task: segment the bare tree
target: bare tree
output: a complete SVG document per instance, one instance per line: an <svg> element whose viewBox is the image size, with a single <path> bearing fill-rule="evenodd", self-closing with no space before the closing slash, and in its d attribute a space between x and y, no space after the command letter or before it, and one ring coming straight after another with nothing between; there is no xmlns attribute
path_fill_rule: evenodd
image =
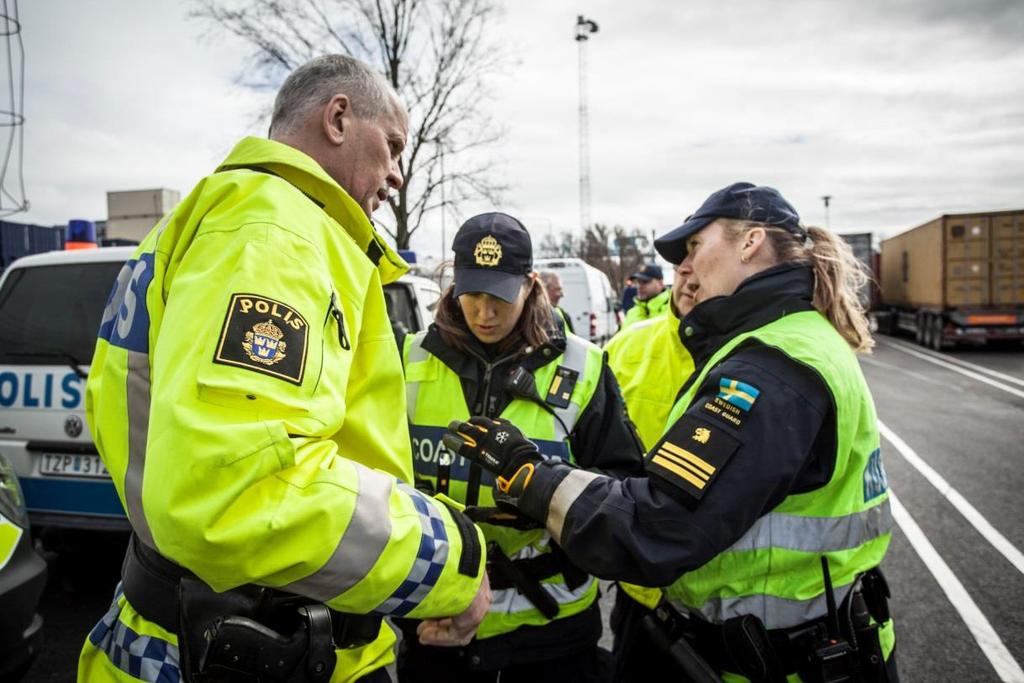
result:
<svg viewBox="0 0 1024 683"><path fill-rule="evenodd" d="M621 226L610 227L603 224L593 224L586 229L581 237L570 231L561 231L558 235L548 234L542 240L538 248L538 255L543 258L579 258L606 274L616 292L621 293L625 278L640 269L647 260L651 245L646 235L638 228L627 229Z"/></svg>
<svg viewBox="0 0 1024 683"><path fill-rule="evenodd" d="M537 249L539 258L581 258L581 240L571 231L566 230L560 232L557 236L553 233L549 233L545 235Z"/></svg>
<svg viewBox="0 0 1024 683"><path fill-rule="evenodd" d="M487 26L496 20L498 12L495 0L193 0L192 16L208 23L215 30L226 30L252 45L251 63L245 71L244 81L255 87L277 87L291 70L312 58L325 53L343 53L376 65L400 94L410 113L409 143L400 163L406 184L388 199L394 215L394 227L383 226L401 249L408 248L410 237L420 228L427 213L473 198L484 198L497 205L506 186L496 179L492 164L473 159L473 152L496 142L504 133L482 110L486 79L505 63L505 54L487 38Z"/></svg>

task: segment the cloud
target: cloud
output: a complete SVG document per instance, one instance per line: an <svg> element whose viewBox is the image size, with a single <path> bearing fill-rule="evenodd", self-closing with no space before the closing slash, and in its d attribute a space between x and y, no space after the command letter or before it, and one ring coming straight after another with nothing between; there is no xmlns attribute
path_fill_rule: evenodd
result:
<svg viewBox="0 0 1024 683"><path fill-rule="evenodd" d="M866 0L851 2L738 0L727 3L592 0L584 9L601 27L587 44L592 219L661 231L675 225L714 190L741 178L778 187L811 223L825 223L822 195L832 195L831 226L840 230L896 232L946 212L1024 207L1024 43L1024 4L1016 0ZM177 2L90 2L54 1L23 4L26 48L26 179L36 221L63 222L71 216L104 216L106 190L166 186L185 192L245 134L263 132L259 117L271 94L248 90L236 83L249 51L232 39L196 40L203 28L187 21ZM503 142L470 160L492 166L511 187L504 208L525 217L542 231L576 227L579 221L578 45L572 38L578 8L543 0L516 0L490 30L514 61L481 92L488 111L509 130ZM440 214L434 214L413 244L437 252L440 241ZM469 201L446 219L449 240L457 219L496 207Z"/></svg>

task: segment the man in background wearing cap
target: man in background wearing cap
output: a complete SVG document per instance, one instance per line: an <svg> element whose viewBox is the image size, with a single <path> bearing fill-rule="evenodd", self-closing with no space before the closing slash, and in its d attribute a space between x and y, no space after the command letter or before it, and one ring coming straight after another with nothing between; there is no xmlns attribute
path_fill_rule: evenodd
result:
<svg viewBox="0 0 1024 683"><path fill-rule="evenodd" d="M773 188L737 182L711 195L691 218L654 242L660 256L675 264L696 304L679 326L680 337L698 368L681 390L660 437L645 459L646 477L618 481L543 458L512 426L476 417L452 431L450 447L499 475L498 499L544 525L572 560L599 577L665 587L663 605L643 621L651 642L663 641L663 666L651 655L652 675L618 679L716 681L726 672L757 681L805 680L896 681L894 629L887 602L889 590L879 569L891 539L892 517L874 403L856 356L874 344L857 292L862 268L843 239L824 229L802 225L794 208Z"/></svg>
<svg viewBox="0 0 1024 683"><path fill-rule="evenodd" d="M637 292L633 306L628 310L622 324L622 330L637 322L659 316L665 313L668 309L670 297L670 292L665 288L662 268L655 264L648 264L643 269L632 276L637 283Z"/></svg>

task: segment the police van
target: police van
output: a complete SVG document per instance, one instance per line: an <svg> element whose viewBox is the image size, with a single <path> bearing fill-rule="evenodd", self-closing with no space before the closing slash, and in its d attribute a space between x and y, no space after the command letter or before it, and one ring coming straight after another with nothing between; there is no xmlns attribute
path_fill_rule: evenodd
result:
<svg viewBox="0 0 1024 683"><path fill-rule="evenodd" d="M12 466L20 480L31 523L36 527L127 530L129 526L112 481L93 444L84 416L85 383L106 302L122 265L134 252L136 247L108 247L73 251L56 251L15 260L0 279L0 453ZM405 276L385 287L385 297L396 332L415 332L429 325L440 291L436 284L424 278Z"/></svg>

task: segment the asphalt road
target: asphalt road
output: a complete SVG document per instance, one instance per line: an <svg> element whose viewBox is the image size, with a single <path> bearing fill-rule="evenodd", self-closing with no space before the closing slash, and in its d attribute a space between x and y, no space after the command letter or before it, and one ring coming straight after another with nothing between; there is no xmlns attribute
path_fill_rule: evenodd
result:
<svg viewBox="0 0 1024 683"><path fill-rule="evenodd" d="M896 528L884 568L892 589L891 609L897 621L898 654L902 681L1024 681L1024 520L1024 348L976 349L937 354L903 341L881 336L875 353L862 361L883 428L883 459L895 497ZM106 609L117 578L124 537L105 535L68 539L68 546L53 556L53 574L42 604L47 636L46 649L24 680L29 683L73 681L77 654L86 634Z"/></svg>

